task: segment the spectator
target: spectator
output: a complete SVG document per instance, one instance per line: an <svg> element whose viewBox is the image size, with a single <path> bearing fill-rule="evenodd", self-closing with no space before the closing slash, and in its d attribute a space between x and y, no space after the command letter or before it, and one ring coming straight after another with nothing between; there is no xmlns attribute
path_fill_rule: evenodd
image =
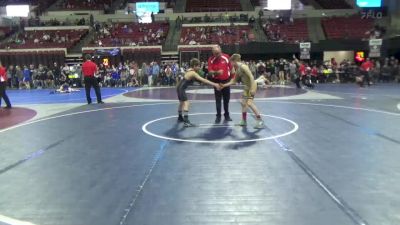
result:
<svg viewBox="0 0 400 225"><path fill-rule="evenodd" d="M23 77L23 73L20 67L20 66L17 65L15 69L14 85L15 88L21 89L20 86L21 82L22 84Z"/></svg>
<svg viewBox="0 0 400 225"><path fill-rule="evenodd" d="M15 69L13 65L10 65L6 73L7 78L7 82L6 80L8 86L11 88L14 86L14 82L13 84L15 77Z"/></svg>
<svg viewBox="0 0 400 225"><path fill-rule="evenodd" d="M370 73L374 66L370 59L368 57L365 62L362 63L360 67L362 75L363 75L363 81L360 85L362 88L364 85L365 80L368 86L372 85L371 84L370 79Z"/></svg>
<svg viewBox="0 0 400 225"><path fill-rule="evenodd" d="M151 82L156 79L157 79L160 74L160 67L157 62L153 62L153 64L151 70ZM150 76L149 78L149 86L153 85L151 84L150 83Z"/></svg>
<svg viewBox="0 0 400 225"><path fill-rule="evenodd" d="M1 62L0 63L0 105L1 103L1 99L5 99L4 100L6 104L6 107L4 107L9 109L12 108L11 104L6 92L7 84L7 79L8 79L6 70L5 66L4 68Z"/></svg>
<svg viewBox="0 0 400 225"><path fill-rule="evenodd" d="M20 87L23 87L27 89L30 89L31 77L31 72L27 66L25 64L23 72L23 76L22 85L21 83Z"/></svg>

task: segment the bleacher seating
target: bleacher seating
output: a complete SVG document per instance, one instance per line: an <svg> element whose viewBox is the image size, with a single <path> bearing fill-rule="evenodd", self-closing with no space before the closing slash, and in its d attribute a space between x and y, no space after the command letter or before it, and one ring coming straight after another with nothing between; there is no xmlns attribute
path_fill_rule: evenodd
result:
<svg viewBox="0 0 400 225"><path fill-rule="evenodd" d="M264 24L264 30L267 37L267 41L276 41L293 43L298 42L304 41L309 39L308 27L306 19L296 19L292 22L285 22L277 20L270 20Z"/></svg>
<svg viewBox="0 0 400 225"><path fill-rule="evenodd" d="M26 4L34 6L38 6L37 7L36 9L40 12L39 13L45 12L44 11L57 1L58 0L2 0L4 1L0 1L0 6L13 5L21 5Z"/></svg>
<svg viewBox="0 0 400 225"><path fill-rule="evenodd" d="M16 30L11 27L0 27L0 40L7 37L11 35L15 32L15 31Z"/></svg>
<svg viewBox="0 0 400 225"><path fill-rule="evenodd" d="M4 65L28 65L32 64L36 65L40 64L48 66L50 66L55 62L59 63L57 64L62 66L65 62L65 52L63 51L46 51L32 52L28 50L27 51L21 52L0 52L0 60L3 64Z"/></svg>
<svg viewBox="0 0 400 225"><path fill-rule="evenodd" d="M63 2L61 2L61 6L63 9L72 10L101 10L105 9L105 5L111 6L111 5L113 1L111 0L89 0L91 1L85 0L63 0Z"/></svg>
<svg viewBox="0 0 400 225"><path fill-rule="evenodd" d="M158 63L161 59L161 49L159 48L153 48L155 49L149 48L151 49L125 49L123 52L124 59L131 61L134 61L140 65L141 64L145 62L146 63L154 61L158 61Z"/></svg>
<svg viewBox="0 0 400 225"><path fill-rule="evenodd" d="M351 5L348 4L346 0L316 0L316 1L322 8L327 9L350 9L352 8Z"/></svg>
<svg viewBox="0 0 400 225"><path fill-rule="evenodd" d="M213 0L187 0L186 7L186 11L189 12L206 12L237 11L241 11L241 7L240 0L217 0L219 1Z"/></svg>
<svg viewBox="0 0 400 225"><path fill-rule="evenodd" d="M310 0L299 0L301 4L306 5L306 6L311 5Z"/></svg>
<svg viewBox="0 0 400 225"><path fill-rule="evenodd" d="M189 42L194 41L196 45L199 44L219 44L224 45L241 44L245 44L250 41L254 41L254 35L251 30L249 26L212 26L208 27L186 27L182 28L180 44L183 45L195 45Z"/></svg>
<svg viewBox="0 0 400 225"><path fill-rule="evenodd" d="M10 49L22 49L45 48L67 48L67 49L71 48L79 42L88 32L88 30L75 30L69 29L71 30L42 30L26 31L18 35L18 37L11 42L2 44L0 47ZM15 42L16 39L19 42Z"/></svg>
<svg viewBox="0 0 400 225"><path fill-rule="evenodd" d="M93 43L90 43L90 46L124 46L135 45L133 46L142 45L140 46L149 45L161 45L163 44L168 33L169 27L169 23L155 23L149 24L127 23L115 23L112 28L108 29L109 35L103 34L99 34L99 37L95 39Z"/></svg>
<svg viewBox="0 0 400 225"><path fill-rule="evenodd" d="M252 5L255 6L260 6L261 4L260 0L250 0Z"/></svg>
<svg viewBox="0 0 400 225"><path fill-rule="evenodd" d="M173 8L175 6L176 2L176 0L159 0L156 2L165 2L168 9L169 8ZM147 0L129 0L124 4L123 4L125 7L126 3L130 3L143 2Z"/></svg>
<svg viewBox="0 0 400 225"><path fill-rule="evenodd" d="M322 25L326 35L327 39L359 39L368 38L368 34L367 32L373 29L374 25L373 20L369 19L363 19L358 16L352 17L336 17L324 19L322 21Z"/></svg>

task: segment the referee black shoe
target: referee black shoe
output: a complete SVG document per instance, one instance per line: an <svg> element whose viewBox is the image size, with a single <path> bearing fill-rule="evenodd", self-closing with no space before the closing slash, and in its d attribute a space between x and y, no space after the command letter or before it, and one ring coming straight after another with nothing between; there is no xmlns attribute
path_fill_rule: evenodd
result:
<svg viewBox="0 0 400 225"><path fill-rule="evenodd" d="M231 117L229 116L225 116L225 122L228 122L232 121Z"/></svg>
<svg viewBox="0 0 400 225"><path fill-rule="evenodd" d="M215 120L216 125L217 124L221 123L221 117L217 116Z"/></svg>

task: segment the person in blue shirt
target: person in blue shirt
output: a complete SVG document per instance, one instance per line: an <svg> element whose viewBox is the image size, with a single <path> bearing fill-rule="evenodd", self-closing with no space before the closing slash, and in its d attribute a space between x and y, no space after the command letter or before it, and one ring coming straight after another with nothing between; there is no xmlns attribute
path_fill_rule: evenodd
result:
<svg viewBox="0 0 400 225"><path fill-rule="evenodd" d="M31 75L32 77L31 71L25 64L23 71L23 77L22 82L23 86L24 86L28 89L30 89Z"/></svg>
<svg viewBox="0 0 400 225"><path fill-rule="evenodd" d="M160 73L160 67L157 62L155 62L153 63L152 72L152 79L157 80Z"/></svg>
<svg viewBox="0 0 400 225"><path fill-rule="evenodd" d="M148 85L149 87L152 86L153 80L152 74L153 72L153 68L152 70L153 66L153 63L149 63L151 64L147 67L148 81Z"/></svg>
<svg viewBox="0 0 400 225"><path fill-rule="evenodd" d="M120 71L116 68L113 66L113 69L111 74L112 82L112 86L114 86L118 87L120 84Z"/></svg>

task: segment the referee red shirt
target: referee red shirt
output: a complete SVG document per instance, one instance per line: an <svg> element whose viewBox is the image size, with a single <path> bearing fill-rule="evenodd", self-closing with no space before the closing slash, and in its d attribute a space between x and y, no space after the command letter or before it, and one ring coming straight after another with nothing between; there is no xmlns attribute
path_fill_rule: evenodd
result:
<svg viewBox="0 0 400 225"><path fill-rule="evenodd" d="M83 63L82 68L82 72L85 77L94 77L95 73L96 75L97 69L97 65L91 61L89 60L87 60L87 61Z"/></svg>
<svg viewBox="0 0 400 225"><path fill-rule="evenodd" d="M306 68L304 64L302 62L299 67L299 71L301 76L302 76L306 75Z"/></svg>
<svg viewBox="0 0 400 225"><path fill-rule="evenodd" d="M7 77L6 68L2 66L0 66L0 77L1 77L0 81L4 82L7 81Z"/></svg>
<svg viewBox="0 0 400 225"><path fill-rule="evenodd" d="M225 54L222 53L220 57L211 56L208 60L208 70L211 71L217 71L222 70L223 72L222 74L214 76L214 79L222 81L228 80L231 76L231 72L232 66L229 61L229 55Z"/></svg>
<svg viewBox="0 0 400 225"><path fill-rule="evenodd" d="M374 66L372 62L371 61L367 61L363 63L362 63L361 67L363 71L369 71L374 68L372 67Z"/></svg>

